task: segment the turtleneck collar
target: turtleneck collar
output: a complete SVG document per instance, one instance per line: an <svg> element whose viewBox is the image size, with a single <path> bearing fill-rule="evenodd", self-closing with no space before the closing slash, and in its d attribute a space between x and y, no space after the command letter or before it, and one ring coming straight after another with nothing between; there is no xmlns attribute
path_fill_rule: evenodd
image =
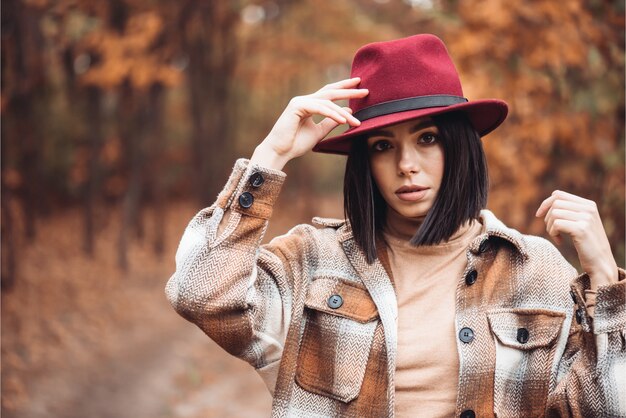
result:
<svg viewBox="0 0 626 418"><path fill-rule="evenodd" d="M425 217L413 218L407 218L390 209L387 218L387 222L383 234L385 240L390 247L399 250L405 250L413 252L427 254L436 253L444 249L450 249L459 246L467 247L472 239L479 235L482 228L482 223L478 220L472 220L462 224L456 232L446 241L435 245L425 246L414 246L409 242L424 221Z"/></svg>
<svg viewBox="0 0 626 418"><path fill-rule="evenodd" d="M483 241L492 237L498 237L512 244L519 254L526 259L529 257L525 236L515 229L509 228L503 223L489 210L484 209L480 211L480 216L475 224L482 226L480 234L482 239L477 239L471 242L469 247L471 251L477 253L479 250L479 246ZM339 242L343 243L354 238L351 226L346 220L334 219L314 218L314 223L323 226L337 228L337 238Z"/></svg>

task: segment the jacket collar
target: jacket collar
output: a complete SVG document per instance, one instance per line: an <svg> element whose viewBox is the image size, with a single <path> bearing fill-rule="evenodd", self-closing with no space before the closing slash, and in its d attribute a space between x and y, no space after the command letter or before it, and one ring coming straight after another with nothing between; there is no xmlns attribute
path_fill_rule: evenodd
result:
<svg viewBox="0 0 626 418"><path fill-rule="evenodd" d="M518 231L508 227L494 215L491 211L484 209L480 213L479 219L483 226L481 234L469 244L469 249L473 252L478 254L480 245L491 237L495 237L503 239L512 244L512 245L526 260L529 256L527 245L523 235ZM337 237L340 243L354 238L350 224L344 220L323 220L318 217L316 223L337 228Z"/></svg>
<svg viewBox="0 0 626 418"><path fill-rule="evenodd" d="M491 237L495 237L503 239L511 243L516 250L526 259L528 259L529 255L526 242L523 235L518 231L508 227L494 215L491 211L485 209L480 212L480 221L483 226L482 233L470 243L469 248L472 252L479 252L480 245L485 241Z"/></svg>

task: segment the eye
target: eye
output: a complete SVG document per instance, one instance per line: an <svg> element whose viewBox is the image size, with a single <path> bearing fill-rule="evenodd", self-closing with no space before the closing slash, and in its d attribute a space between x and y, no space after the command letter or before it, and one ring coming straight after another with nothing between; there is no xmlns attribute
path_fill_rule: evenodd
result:
<svg viewBox="0 0 626 418"><path fill-rule="evenodd" d="M374 142L370 147L372 151L377 152L381 152L390 148L391 144L386 140L382 139Z"/></svg>
<svg viewBox="0 0 626 418"><path fill-rule="evenodd" d="M439 137L436 133L432 132L426 132L419 137L418 142L424 144L431 144L435 143L439 141Z"/></svg>

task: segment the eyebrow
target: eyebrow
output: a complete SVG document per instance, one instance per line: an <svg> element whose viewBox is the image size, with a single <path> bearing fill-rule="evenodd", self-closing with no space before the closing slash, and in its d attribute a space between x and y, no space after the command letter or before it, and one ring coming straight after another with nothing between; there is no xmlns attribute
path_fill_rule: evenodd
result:
<svg viewBox="0 0 626 418"><path fill-rule="evenodd" d="M427 120L416 124L409 130L409 133L414 133L427 128L435 126L434 122L430 121L431 120ZM387 130L376 130L369 133L368 137L379 136L388 137L392 137L394 136L392 132Z"/></svg>

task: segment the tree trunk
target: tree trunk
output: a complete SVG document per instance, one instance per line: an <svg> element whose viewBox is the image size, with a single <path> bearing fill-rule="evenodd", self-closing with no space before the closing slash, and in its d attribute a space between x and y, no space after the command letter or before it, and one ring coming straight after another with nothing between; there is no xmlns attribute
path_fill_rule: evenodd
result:
<svg viewBox="0 0 626 418"><path fill-rule="evenodd" d="M2 289L9 289L14 285L18 266L17 252L18 248L14 198L18 198L23 213L24 231L28 241L32 241L36 235L36 220L46 202L41 193L42 189L40 142L36 131L37 121L34 115L33 102L42 97L43 86L45 82L42 59L42 39L39 25L41 12L17 0L8 0L2 3L1 69L2 83L2 95L6 103L3 107L1 163L2 167L1 212L2 258L1 281ZM13 174L12 184L7 184L7 177L9 167Z"/></svg>
<svg viewBox="0 0 626 418"><path fill-rule="evenodd" d="M201 205L206 205L213 201L230 167L234 148L233 121L233 110L230 106L230 87L234 75L237 43L235 31L235 26L239 18L237 9L227 2L204 2L188 1L183 8L179 22L183 47L190 59L187 73L192 123L192 160L195 196Z"/></svg>
<svg viewBox="0 0 626 418"><path fill-rule="evenodd" d="M103 141L101 109L100 103L101 99L101 90L97 87L88 87L86 91L86 97L87 119L89 123L88 139L90 152L89 171L87 182L84 187L83 198L83 218L84 222L83 249L87 255L93 256L94 250L95 233L94 228L95 208L100 190L101 178L101 170L99 164L99 157Z"/></svg>
<svg viewBox="0 0 626 418"><path fill-rule="evenodd" d="M154 84L150 90L148 108L150 110L147 121L148 131L148 136L147 141L149 145L146 152L150 154L150 161L155 163L149 176L150 180L148 187L151 191L152 205L154 209L154 232L153 249L155 254L159 256L163 255L165 248L165 221L166 209L164 173L162 171L161 156L164 152L163 117L164 111L163 86L159 84Z"/></svg>
<svg viewBox="0 0 626 418"><path fill-rule="evenodd" d="M2 190L1 211L1 243L2 247L1 256L1 272L0 281L2 290L8 290L13 287L16 279L17 269L17 249L16 234L14 222L11 193L3 183Z"/></svg>
<svg viewBox="0 0 626 418"><path fill-rule="evenodd" d="M43 43L39 25L41 12L17 0L3 1L2 18L3 75L2 95L8 98L7 115L12 121L14 127L7 137L3 136L2 141L7 141L16 146L18 153L18 168L22 178L20 194L25 223L26 238L31 242L36 236L36 218L45 208L46 202L42 186L43 179L41 163L41 141L34 127L38 126L33 107L35 100L41 97L45 80L43 69Z"/></svg>
<svg viewBox="0 0 626 418"><path fill-rule="evenodd" d="M143 151L143 145L147 122L145 103L141 103L140 93L133 89L131 84L127 81L122 87L121 100L119 108L120 115L118 119L120 124L120 136L124 145L125 165L123 169L128 174L128 185L122 201L120 228L118 246L118 266L124 270L128 269L128 254L130 233L133 229L140 238L144 234L141 227L142 221L139 217L139 209L141 193L142 173L144 160ZM139 102L143 106L138 106Z"/></svg>

